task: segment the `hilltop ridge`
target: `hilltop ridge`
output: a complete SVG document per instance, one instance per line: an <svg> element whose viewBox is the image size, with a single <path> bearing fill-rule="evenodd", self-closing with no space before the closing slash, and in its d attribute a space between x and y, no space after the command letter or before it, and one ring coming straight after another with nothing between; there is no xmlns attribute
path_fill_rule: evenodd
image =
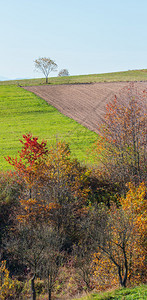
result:
<svg viewBox="0 0 147 300"><path fill-rule="evenodd" d="M117 72L107 73L98 74L80 75L73 76L57 77L49 77L49 85L52 84L52 85L59 84L65 84L86 83L107 82L111 82L132 81L147 81L147 69L143 69L139 70L133 70ZM45 85L45 78L37 78L35 79L28 79L18 80L0 81L0 85L17 85L24 86Z"/></svg>

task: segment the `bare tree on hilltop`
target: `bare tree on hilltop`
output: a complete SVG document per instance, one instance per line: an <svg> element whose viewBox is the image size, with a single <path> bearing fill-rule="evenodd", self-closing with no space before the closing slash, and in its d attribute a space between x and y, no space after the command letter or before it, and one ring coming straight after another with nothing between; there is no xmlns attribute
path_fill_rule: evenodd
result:
<svg viewBox="0 0 147 300"><path fill-rule="evenodd" d="M56 71L58 66L57 65L54 61L49 58L43 57L41 58L39 58L34 61L35 65L35 69L41 71L44 75L46 79L46 85L48 82L48 77L50 72L55 71Z"/></svg>

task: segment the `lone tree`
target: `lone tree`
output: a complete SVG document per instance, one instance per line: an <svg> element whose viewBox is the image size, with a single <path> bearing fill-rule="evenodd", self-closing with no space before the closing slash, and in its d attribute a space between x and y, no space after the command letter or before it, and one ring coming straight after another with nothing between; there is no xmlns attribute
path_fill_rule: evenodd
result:
<svg viewBox="0 0 147 300"><path fill-rule="evenodd" d="M44 57L42 58L37 59L33 62L35 62L35 69L40 71L44 74L46 79L46 83L48 83L48 77L50 72L58 70L57 69L57 65L54 61L49 58Z"/></svg>
<svg viewBox="0 0 147 300"><path fill-rule="evenodd" d="M58 72L58 77L69 76L69 71L66 69L61 69L59 73Z"/></svg>

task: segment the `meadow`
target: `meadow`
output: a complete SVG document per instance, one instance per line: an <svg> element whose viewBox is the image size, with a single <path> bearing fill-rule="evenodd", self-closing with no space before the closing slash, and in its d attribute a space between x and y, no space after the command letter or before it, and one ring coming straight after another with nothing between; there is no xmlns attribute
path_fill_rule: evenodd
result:
<svg viewBox="0 0 147 300"><path fill-rule="evenodd" d="M50 77L48 81L49 81L49 84L65 84L86 83L103 82L128 81L147 81L147 69L144 69L140 70L133 70L118 72L107 73L97 74L81 75L75 76L55 77ZM0 85L20 85L24 86L35 85L40 85L45 84L45 78L37 78L35 79L14 80L8 81L0 81Z"/></svg>
<svg viewBox="0 0 147 300"><path fill-rule="evenodd" d="M38 136L40 140L42 139L47 140L48 146L52 145L57 140L63 140L70 144L70 146L73 156L77 157L81 161L91 161L92 157L88 152L96 139L97 135L71 119L63 115L56 109L45 101L31 93L19 87L10 85L8 86L0 86L0 146L0 170L9 168L9 164L5 161L4 156L15 156L22 145L19 141L22 137L23 134L30 133L34 136Z"/></svg>

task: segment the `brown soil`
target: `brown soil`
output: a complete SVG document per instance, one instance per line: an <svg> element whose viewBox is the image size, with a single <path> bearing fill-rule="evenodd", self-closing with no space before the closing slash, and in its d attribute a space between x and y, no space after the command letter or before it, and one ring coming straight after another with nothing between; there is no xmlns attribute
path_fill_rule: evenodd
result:
<svg viewBox="0 0 147 300"><path fill-rule="evenodd" d="M24 87L25 89L34 93L45 100L50 104L55 107L63 114L75 120L88 128L93 131L98 132L98 125L102 119L104 115L106 104L111 101L115 97L113 96L117 94L126 86L130 83L122 82L111 82L109 83L102 83L82 84L60 85L35 86ZM142 90L147 89L147 82L135 82L135 86L136 86L138 90Z"/></svg>

